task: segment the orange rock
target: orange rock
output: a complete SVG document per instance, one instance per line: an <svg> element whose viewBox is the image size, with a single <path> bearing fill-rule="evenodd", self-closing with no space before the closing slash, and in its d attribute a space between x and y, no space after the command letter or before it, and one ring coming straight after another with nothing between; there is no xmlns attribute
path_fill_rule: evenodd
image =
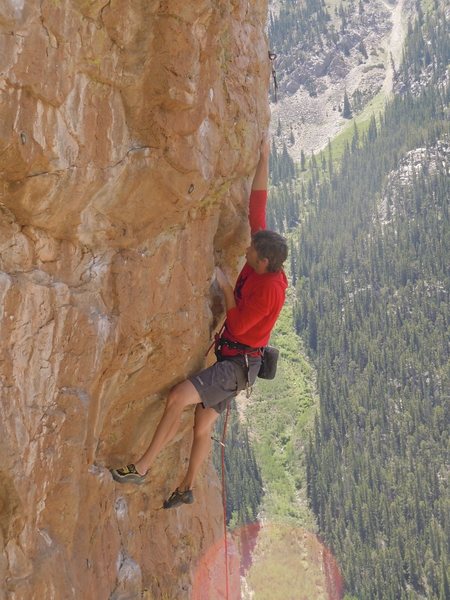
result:
<svg viewBox="0 0 450 600"><path fill-rule="evenodd" d="M159 457L145 486L136 488L114 484L106 467L136 458L149 441L163 409L169 387L202 366L212 331L222 317L217 291L211 284L216 263L236 273L248 239L246 217L248 188L256 164L261 132L267 128L269 68L264 30L267 6L266 1L166 0L103 1L65 0L5 0L0 7L0 50L2 58L0 141L0 494L0 597L60 599L190 598L198 560L223 536L220 486L211 464L205 467L195 492L196 504L171 511L160 511L163 499L175 488L186 465L192 426L192 409L185 412L178 437ZM234 590L238 589L238 569L234 566Z"/></svg>

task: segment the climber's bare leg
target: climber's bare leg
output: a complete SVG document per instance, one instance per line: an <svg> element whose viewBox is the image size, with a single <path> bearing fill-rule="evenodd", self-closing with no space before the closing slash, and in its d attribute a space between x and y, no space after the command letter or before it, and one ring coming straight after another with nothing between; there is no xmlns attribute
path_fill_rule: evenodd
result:
<svg viewBox="0 0 450 600"><path fill-rule="evenodd" d="M144 475L150 468L159 452L168 444L178 431L180 423L180 418L183 411L187 406L200 403L201 399L195 387L188 379L173 387L170 392L166 402L166 407L149 446L146 451L138 461L134 463L139 474Z"/></svg>
<svg viewBox="0 0 450 600"><path fill-rule="evenodd" d="M186 474L178 489L181 491L192 489L200 468L210 451L211 447L211 435L213 426L219 415L213 408L205 408L199 404L196 406L194 428L193 441L188 469Z"/></svg>

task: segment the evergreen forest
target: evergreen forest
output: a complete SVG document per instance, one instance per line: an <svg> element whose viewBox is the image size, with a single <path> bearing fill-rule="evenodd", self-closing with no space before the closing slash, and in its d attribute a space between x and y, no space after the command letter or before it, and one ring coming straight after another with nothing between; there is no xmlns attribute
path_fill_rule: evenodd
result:
<svg viewBox="0 0 450 600"><path fill-rule="evenodd" d="M317 368L320 409L307 457L309 496L320 527L341 563L348 586L360 598L448 598L448 554L450 505L447 486L450 371L450 271L449 174L438 160L412 176L411 187L388 187L385 214L379 216L383 181L406 149L421 146L433 157L447 125L427 116L427 97L396 101L387 109L374 140L365 139L362 146L347 154L338 176L316 186L311 201L315 206L302 230L295 262L298 280L295 319L297 330L306 339ZM404 167L411 167L407 156Z"/></svg>
<svg viewBox="0 0 450 600"><path fill-rule="evenodd" d="M450 403L450 29L445 1L417 2L417 19L410 24L402 64L395 75L396 95L362 132L354 126L352 139L338 164L333 158L333 144L317 156L311 156L302 168L293 164L286 149L272 149L269 226L286 234L290 241L290 274L295 293L292 322L316 370L320 407L305 445L307 493L321 536L332 549L342 569L348 600L447 600L450 596L450 497L448 488ZM234 442L228 452L237 447L250 467L247 474L233 465L239 479L230 494L228 514L242 523L257 516L258 504L248 498L263 500L260 468L255 461L247 433L243 433L245 444ZM254 474L255 482L243 485ZM236 502L241 493L247 500Z"/></svg>
<svg viewBox="0 0 450 600"><path fill-rule="evenodd" d="M307 452L308 495L320 529L340 562L348 591L359 599L379 598L388 600L422 598L443 600L450 597L449 577L450 499L448 494L450 362L450 225L449 218L450 176L449 101L448 66L450 62L449 29L444 10L436 8L428 17L422 14L411 28L402 68L403 92L392 100L377 121L374 116L366 133L355 135L336 171L329 156L325 173L316 161L307 192L301 198L310 208L299 232L292 259L297 277L296 329L305 340L317 369L320 410ZM428 71L431 85L416 86ZM433 56L429 56L429 39L433 39Z"/></svg>

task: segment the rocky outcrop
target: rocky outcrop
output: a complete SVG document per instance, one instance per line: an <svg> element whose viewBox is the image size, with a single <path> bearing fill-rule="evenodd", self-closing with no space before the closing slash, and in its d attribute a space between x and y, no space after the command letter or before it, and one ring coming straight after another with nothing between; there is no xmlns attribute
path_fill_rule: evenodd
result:
<svg viewBox="0 0 450 600"><path fill-rule="evenodd" d="M448 67L448 46L450 42L450 36L448 24L450 17L450 8L445 0L436 0L432 11L423 13L422 9L418 10L417 18L408 26L408 36L409 42L405 50L403 60L393 75L393 86L396 94L418 96L431 90L435 93L446 95L446 89L450 84L450 75ZM439 44L438 39L442 40Z"/></svg>
<svg viewBox="0 0 450 600"><path fill-rule="evenodd" d="M340 3L336 5L308 2L296 5L294 10L289 4L289 10L301 11L303 6L309 7L310 14L304 17L304 28L309 32L299 36L300 28L290 28L284 37L291 42L287 45L279 39L274 40L272 50L278 54L275 64L278 87L278 101L272 105L272 127L282 131L275 143L281 148L285 142L293 159L300 160L302 151L308 154L322 150L349 122L342 114L344 95L348 96L354 116L360 114L379 93L383 92L386 96L391 94L393 63L398 64L401 58L404 35L404 23L414 10L409 0L397 0L390 2L381 2L377 0L367 0L363 2ZM270 29L276 32L279 25Z"/></svg>
<svg viewBox="0 0 450 600"><path fill-rule="evenodd" d="M440 173L450 176L450 139L438 140L433 144L420 147L410 151L400 159L397 168L389 173L384 184L382 192L378 200L375 220L383 226L393 223L394 218L414 221L410 206L415 183L419 179L428 178ZM440 213L442 218L443 207L436 204L436 198L432 194L420 200L420 203L427 206L427 210ZM415 205L420 206L417 199Z"/></svg>
<svg viewBox="0 0 450 600"><path fill-rule="evenodd" d="M162 500L178 482L186 463L193 412L187 409L179 436L159 457L147 485L132 489L114 484L106 467L136 457L146 445L161 414L167 389L204 363L204 351L221 312L211 282L215 264L228 265L234 273L247 238L246 198L261 135L268 122L267 90L269 71L264 25L266 1L94 0L45 0L30 2L7 0L0 7L1 104L0 139L0 380L2 399L0 425L0 559L1 599L80 599L191 598L197 565L222 534L219 482L211 466L206 467L196 490L196 504L172 511L160 511ZM218 590L210 567L202 589Z"/></svg>

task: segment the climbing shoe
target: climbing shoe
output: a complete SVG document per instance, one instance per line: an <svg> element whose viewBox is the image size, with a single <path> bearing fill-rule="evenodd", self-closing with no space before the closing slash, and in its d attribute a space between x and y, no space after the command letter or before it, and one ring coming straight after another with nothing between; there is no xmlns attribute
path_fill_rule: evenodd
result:
<svg viewBox="0 0 450 600"><path fill-rule="evenodd" d="M166 509L177 507L183 504L192 504L194 500L193 494L192 490L181 491L177 488L168 499L164 501L163 508Z"/></svg>
<svg viewBox="0 0 450 600"><path fill-rule="evenodd" d="M145 475L140 475L133 463L124 467L116 469L110 469L110 471L114 480L120 483L130 483L141 484L145 482Z"/></svg>

